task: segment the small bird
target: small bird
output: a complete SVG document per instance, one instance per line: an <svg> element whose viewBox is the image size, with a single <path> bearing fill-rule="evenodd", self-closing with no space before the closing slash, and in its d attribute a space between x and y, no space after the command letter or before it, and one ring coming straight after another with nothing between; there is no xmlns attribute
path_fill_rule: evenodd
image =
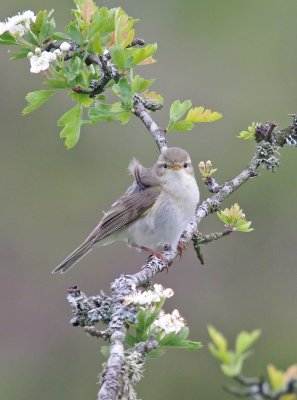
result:
<svg viewBox="0 0 297 400"><path fill-rule="evenodd" d="M160 252L166 248L176 250L179 245L180 236L194 216L199 200L199 190L195 178L189 154L183 149L176 147L171 147L162 151L155 165L150 168L145 168L136 160L132 160L129 166L129 170L134 177L134 182L128 189L111 207L109 211L104 214L103 218L82 244L54 269L53 273L60 272L66 272L95 247L102 246L118 241L123 241L132 247L149 252L165 261Z"/></svg>

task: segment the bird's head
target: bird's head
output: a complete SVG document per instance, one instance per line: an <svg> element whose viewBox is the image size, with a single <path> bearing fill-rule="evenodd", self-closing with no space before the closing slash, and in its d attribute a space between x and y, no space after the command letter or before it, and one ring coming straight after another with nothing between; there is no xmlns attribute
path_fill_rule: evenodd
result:
<svg viewBox="0 0 297 400"><path fill-rule="evenodd" d="M176 147L172 147L166 149L162 151L154 167L156 175L157 175L160 181L161 185L167 184L171 181L177 182L182 179L190 176L194 177L193 169L190 157L188 153L184 150L180 148Z"/></svg>

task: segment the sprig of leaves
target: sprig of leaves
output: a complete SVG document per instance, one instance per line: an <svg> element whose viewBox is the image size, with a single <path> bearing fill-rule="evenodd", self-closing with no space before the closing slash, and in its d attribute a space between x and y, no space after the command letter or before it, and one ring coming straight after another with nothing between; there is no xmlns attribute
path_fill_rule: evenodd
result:
<svg viewBox="0 0 297 400"><path fill-rule="evenodd" d="M224 374L229 377L235 377L241 374L244 361L251 355L250 349L256 341L257 341L261 334L260 330L255 330L250 333L243 331L237 336L235 344L235 350L228 350L228 343L225 337L218 331L212 326L208 326L208 331L213 343L208 343L208 347L212 355L221 362L221 368Z"/></svg>
<svg viewBox="0 0 297 400"><path fill-rule="evenodd" d="M188 131L194 129L194 123L207 122L212 122L222 118L222 114L212 111L201 106L199 107L191 108L192 104L191 100L185 100L184 102L180 102L180 100L175 100L172 104L170 108L170 118L169 123L166 129L168 131ZM188 110L186 118L182 120L181 119Z"/></svg>
<svg viewBox="0 0 297 400"><path fill-rule="evenodd" d="M253 122L248 128L246 131L241 131L237 137L246 140L252 140L256 138L256 129L259 125L259 123L257 122Z"/></svg>
<svg viewBox="0 0 297 400"><path fill-rule="evenodd" d="M217 212L217 214L218 218L224 223L227 229L234 231L242 232L247 233L253 231L253 228L250 228L251 222L246 220L245 215L240 207L237 203L236 203L229 208L225 208L223 211Z"/></svg>

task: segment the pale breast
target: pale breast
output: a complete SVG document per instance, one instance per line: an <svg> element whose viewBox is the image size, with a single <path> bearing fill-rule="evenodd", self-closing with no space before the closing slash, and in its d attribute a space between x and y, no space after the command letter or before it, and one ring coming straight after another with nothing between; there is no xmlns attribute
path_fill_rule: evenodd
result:
<svg viewBox="0 0 297 400"><path fill-rule="evenodd" d="M166 244L172 248L176 248L179 239L182 233L193 217L199 200L199 191L195 179L191 177L189 181L184 182L184 187L169 193L166 191L162 191L152 210L143 217L131 224L128 230L128 242L138 246L142 246L150 248L154 250L162 250Z"/></svg>

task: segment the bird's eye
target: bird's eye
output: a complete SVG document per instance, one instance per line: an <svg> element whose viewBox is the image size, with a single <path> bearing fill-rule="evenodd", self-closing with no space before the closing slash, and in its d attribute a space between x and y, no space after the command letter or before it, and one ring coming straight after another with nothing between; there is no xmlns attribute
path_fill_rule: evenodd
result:
<svg viewBox="0 0 297 400"><path fill-rule="evenodd" d="M164 163L163 165L163 169L164 167L165 169L168 167L167 163Z"/></svg>
<svg viewBox="0 0 297 400"><path fill-rule="evenodd" d="M184 166L183 164L184 168L187 168L189 164L186 162L185 164L184 162Z"/></svg>

